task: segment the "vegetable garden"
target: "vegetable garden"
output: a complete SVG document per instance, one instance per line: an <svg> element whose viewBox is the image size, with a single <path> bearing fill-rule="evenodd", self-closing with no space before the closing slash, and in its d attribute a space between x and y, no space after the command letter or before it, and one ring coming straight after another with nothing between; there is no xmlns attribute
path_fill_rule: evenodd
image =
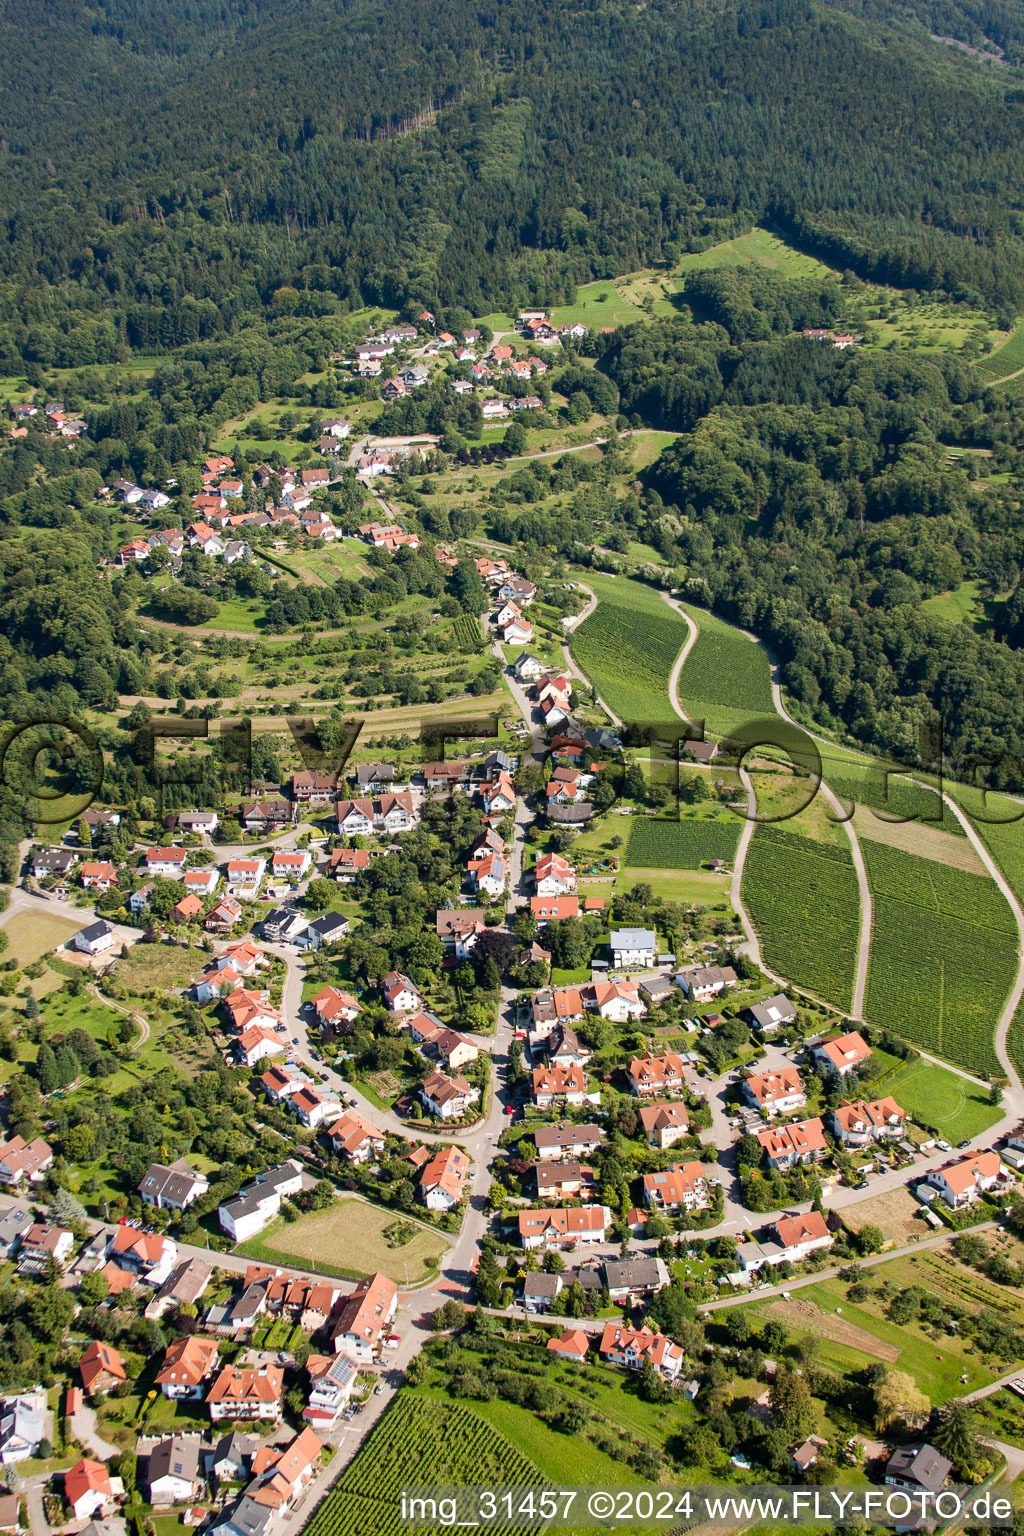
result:
<svg viewBox="0 0 1024 1536"><path fill-rule="evenodd" d="M659 722L675 719L666 694L672 667L688 635L684 621L654 592L639 583L619 579L587 578L599 599L597 608L571 636L571 654L611 710L626 722Z"/></svg>
<svg viewBox="0 0 1024 1536"><path fill-rule="evenodd" d="M734 860L741 829L739 819L724 820L691 818L678 821L648 817L635 820L632 828L626 860L627 867L655 869L698 869L707 861L720 859L730 863Z"/></svg>
<svg viewBox="0 0 1024 1536"><path fill-rule="evenodd" d="M307 1536L402 1536L411 1536L414 1529L400 1519L400 1493L403 1488L426 1484L543 1484L539 1470L496 1430L466 1407L402 1394L382 1419L307 1526ZM501 1536L511 1528L496 1523L495 1536Z"/></svg>
<svg viewBox="0 0 1024 1536"><path fill-rule="evenodd" d="M759 824L749 846L743 874L742 897L759 936L765 960L770 967L842 1009L851 1007L859 931L859 890L849 850L813 840L768 824Z"/></svg>
<svg viewBox="0 0 1024 1536"><path fill-rule="evenodd" d="M864 839L862 844L874 906L874 921L865 1005L866 1017L976 1073L998 1072L999 1064L993 1046L994 1027L1012 983L1016 967L1016 925L992 880Z"/></svg>

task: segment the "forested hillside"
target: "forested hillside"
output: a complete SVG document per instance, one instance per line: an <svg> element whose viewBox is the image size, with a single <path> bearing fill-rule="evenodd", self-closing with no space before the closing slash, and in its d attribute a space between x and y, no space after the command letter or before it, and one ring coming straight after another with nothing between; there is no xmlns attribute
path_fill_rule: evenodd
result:
<svg viewBox="0 0 1024 1536"><path fill-rule="evenodd" d="M1018 243L1024 175L1024 97L1017 68L986 69L927 38L931 26L998 31L1012 57L1018 46L1012 15L963 14L948 4L886 19L876 4L850 9L792 0L578 4L578 0L397 0L387 9L358 0L235 0L217 5L128 0L59 6L28 0L0 17L0 194L6 213L0 250L0 358L73 365L224 334L267 312L331 313L364 301L463 303L476 312L530 298L546 305L570 293L575 281L635 268L706 244L764 217L799 235L834 263L890 282L979 295L1009 311L1024 300L1024 261Z"/></svg>

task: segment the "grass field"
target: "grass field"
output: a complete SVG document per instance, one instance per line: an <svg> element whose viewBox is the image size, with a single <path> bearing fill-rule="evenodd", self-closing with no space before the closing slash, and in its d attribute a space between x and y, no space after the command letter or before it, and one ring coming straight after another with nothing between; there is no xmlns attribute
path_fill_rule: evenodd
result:
<svg viewBox="0 0 1024 1536"><path fill-rule="evenodd" d="M768 824L760 824L756 829L744 864L742 898L760 939L766 964L841 1009L851 1007L859 929L859 890L849 848L824 844Z"/></svg>
<svg viewBox="0 0 1024 1536"><path fill-rule="evenodd" d="M384 1236L385 1230L396 1223L397 1214L355 1199L340 1199L327 1209L302 1217L294 1223L280 1223L267 1230L259 1240L260 1249L286 1261L300 1259L325 1263L336 1269L355 1274L382 1272L401 1283L414 1283L436 1272L437 1261L448 1245L443 1237L417 1224L415 1236L403 1246L391 1248Z"/></svg>
<svg viewBox="0 0 1024 1536"><path fill-rule="evenodd" d="M52 951L86 925L85 921L44 911L34 912L16 912L2 927L9 940L5 958L16 960L19 966L24 966Z"/></svg>
<svg viewBox="0 0 1024 1536"><path fill-rule="evenodd" d="M990 1103L988 1092L938 1064L921 1059L905 1063L895 1059L891 1070L871 1082L870 1091L873 1096L892 1096L916 1122L933 1127L939 1136L954 1144L977 1135L999 1120L1002 1110Z"/></svg>
<svg viewBox="0 0 1024 1536"><path fill-rule="evenodd" d="M681 706L691 719L704 721L709 735L721 735L750 720L774 714L769 663L765 653L738 629L705 610L682 604L700 632L682 668L677 690Z"/></svg>
<svg viewBox="0 0 1024 1536"><path fill-rule="evenodd" d="M139 996L151 989L168 990L184 986L194 979L204 960L195 950L174 945L158 944L137 944L130 947L126 955L117 962L116 979L131 994Z"/></svg>
<svg viewBox="0 0 1024 1536"><path fill-rule="evenodd" d="M675 719L667 694L668 680L675 660L687 636L685 624L651 588L625 579L587 573L585 578L599 599L595 612L571 635L570 648L573 656L612 711L627 722L668 722Z"/></svg>
<svg viewBox="0 0 1024 1536"><path fill-rule="evenodd" d="M862 845L874 904L874 922L865 1006L867 1019L890 1027L909 1040L981 1075L999 1069L991 1037L1015 972L1016 925L993 881L865 839Z"/></svg>
<svg viewBox="0 0 1024 1536"><path fill-rule="evenodd" d="M969 623L974 628L982 613L979 603L980 581L968 580L951 590L926 599L920 605L920 613L951 624Z"/></svg>

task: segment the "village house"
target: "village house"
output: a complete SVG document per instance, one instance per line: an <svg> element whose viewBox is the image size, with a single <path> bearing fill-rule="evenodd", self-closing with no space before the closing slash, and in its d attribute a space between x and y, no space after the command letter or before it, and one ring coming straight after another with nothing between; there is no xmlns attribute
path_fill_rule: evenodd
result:
<svg viewBox="0 0 1024 1536"><path fill-rule="evenodd" d="M325 804L336 798L337 790L337 775L318 771L298 771L293 774L292 783L292 798L298 805Z"/></svg>
<svg viewBox="0 0 1024 1536"><path fill-rule="evenodd" d="M207 1393L206 1405L213 1423L228 1420L279 1420L282 1414L283 1371L281 1367L267 1364L256 1367L241 1367L231 1364L223 1367Z"/></svg>
<svg viewBox="0 0 1024 1536"><path fill-rule="evenodd" d="M196 1438L185 1435L176 1435L159 1440L151 1449L147 1457L143 1481L151 1504L161 1506L195 1499L201 1492L205 1481L200 1465L201 1444Z"/></svg>
<svg viewBox="0 0 1024 1536"><path fill-rule="evenodd" d="M452 950L457 960L469 959L479 937L486 929L483 912L481 908L439 909L435 917L435 931L447 950Z"/></svg>
<svg viewBox="0 0 1024 1536"><path fill-rule="evenodd" d="M31 857L31 866L33 877L39 881L54 875L67 876L78 860L73 850L62 848L42 848L33 850Z"/></svg>
<svg viewBox="0 0 1024 1536"><path fill-rule="evenodd" d="M540 927L546 926L548 922L579 916L579 901L576 895L542 897L534 896L530 898L530 911Z"/></svg>
<svg viewBox="0 0 1024 1536"><path fill-rule="evenodd" d="M643 1176L644 1197L647 1204L657 1210L673 1212L682 1209L689 1211L706 1209L710 1204L707 1179L703 1163L696 1161L674 1164L665 1169Z"/></svg>
<svg viewBox="0 0 1024 1536"><path fill-rule="evenodd" d="M312 862L312 857L307 848L302 850L276 850L271 858L271 873L274 879L297 883L308 873Z"/></svg>
<svg viewBox="0 0 1024 1536"><path fill-rule="evenodd" d="M534 871L536 894L540 896L557 896L576 893L578 883L575 871L566 859L555 853L543 855L537 862Z"/></svg>
<svg viewBox="0 0 1024 1536"><path fill-rule="evenodd" d="M591 1193L595 1186L594 1169L578 1162L559 1162L550 1161L537 1163L535 1173L538 1197L544 1200L582 1198Z"/></svg>
<svg viewBox="0 0 1024 1536"><path fill-rule="evenodd" d="M781 1259L798 1262L817 1249L831 1246L833 1241L824 1217L819 1212L812 1210L804 1214L781 1217L768 1225L768 1230L772 1233L782 1250Z"/></svg>
<svg viewBox="0 0 1024 1536"><path fill-rule="evenodd" d="M95 889L105 893L117 882L117 870L115 865L106 861L88 861L83 863L80 872L80 883L84 889Z"/></svg>
<svg viewBox="0 0 1024 1536"><path fill-rule="evenodd" d="M749 1075L743 1083L743 1092L749 1103L759 1110L764 1118L769 1118L778 1114L790 1114L804 1105L806 1101L802 1080L796 1068L785 1067L776 1072Z"/></svg>
<svg viewBox="0 0 1024 1536"><path fill-rule="evenodd" d="M326 868L327 875L332 876L340 883L354 884L357 875L370 867L370 850L360 848L334 849L329 857Z"/></svg>
<svg viewBox="0 0 1024 1536"><path fill-rule="evenodd" d="M590 1341L589 1335L581 1329L566 1329L560 1336L548 1339L546 1347L560 1358L573 1361L578 1364L584 1363L587 1357Z"/></svg>
<svg viewBox="0 0 1024 1536"><path fill-rule="evenodd" d="M737 974L732 967L693 967L678 974L675 979L682 991L695 1002L705 1002L718 995L727 987L734 986L738 979Z"/></svg>
<svg viewBox="0 0 1024 1536"><path fill-rule="evenodd" d="M578 1243L596 1243L605 1241L606 1232L612 1221L612 1212L604 1205L582 1205L577 1207L566 1207L520 1210L517 1217L519 1241L522 1247L528 1250L539 1248L554 1249L573 1246Z"/></svg>
<svg viewBox="0 0 1024 1536"><path fill-rule="evenodd" d="M397 1310L398 1298L397 1286L385 1275L378 1273L362 1279L345 1301L332 1331L331 1340L334 1352L346 1354L359 1365L371 1365L385 1337Z"/></svg>
<svg viewBox="0 0 1024 1536"><path fill-rule="evenodd" d="M383 1002L388 1010L394 1012L408 1012L422 1009L422 999L414 983L403 973L392 971L385 976L380 985Z"/></svg>
<svg viewBox="0 0 1024 1536"><path fill-rule="evenodd" d="M311 1001L310 1006L322 1026L350 1025L354 1023L361 1011L361 1006L353 995L332 986L326 986Z"/></svg>
<svg viewBox="0 0 1024 1536"><path fill-rule="evenodd" d="M187 894L171 908L168 915L169 921L178 924L189 924L197 921L202 913L203 907L200 898L193 894Z"/></svg>
<svg viewBox="0 0 1024 1536"><path fill-rule="evenodd" d="M433 1049L449 1071L455 1071L477 1060L479 1056L479 1048L459 1032L446 1027L432 1042Z"/></svg>
<svg viewBox="0 0 1024 1536"><path fill-rule="evenodd" d="M115 945L116 937L112 928L104 920L99 920L76 932L70 942L73 948L92 957L102 954Z"/></svg>
<svg viewBox="0 0 1024 1536"><path fill-rule="evenodd" d="M805 1121L769 1126L755 1133L769 1168L785 1171L795 1166L818 1161L826 1155L827 1149L823 1131L823 1124L821 1118L813 1118Z"/></svg>
<svg viewBox="0 0 1024 1536"><path fill-rule="evenodd" d="M644 1133L649 1145L665 1151L687 1136L689 1132L689 1117L686 1107L680 1103L664 1102L656 1102L641 1105L639 1113Z"/></svg>
<svg viewBox="0 0 1024 1536"><path fill-rule="evenodd" d="M149 876L171 879L181 879L187 860L187 850L180 847L165 847L163 848L148 848L143 857L143 864Z"/></svg>
<svg viewBox="0 0 1024 1536"><path fill-rule="evenodd" d="M656 1254L642 1255L616 1260L606 1259L602 1265L605 1287L612 1302L620 1305L633 1306L650 1299L671 1282L671 1277L664 1261Z"/></svg>
<svg viewBox="0 0 1024 1536"><path fill-rule="evenodd" d="M204 929L211 933L225 933L230 931L241 918L243 909L237 901L230 897L225 897L217 903L204 920Z"/></svg>
<svg viewBox="0 0 1024 1536"><path fill-rule="evenodd" d="M842 1076L863 1064L871 1055L870 1048L859 1033L854 1031L814 1047L812 1051L813 1060L817 1066L827 1073L834 1073Z"/></svg>
<svg viewBox="0 0 1024 1536"><path fill-rule="evenodd" d="M246 897L254 896L262 883L266 869L266 859L261 857L228 859L225 867L229 894Z"/></svg>
<svg viewBox="0 0 1024 1536"><path fill-rule="evenodd" d="M149 1284L161 1287L170 1274L177 1259L177 1247L170 1238L128 1225L118 1225L108 1247L108 1255L118 1267L137 1273Z"/></svg>
<svg viewBox="0 0 1024 1536"><path fill-rule="evenodd" d="M602 1018L621 1023L644 1016L646 1009L635 984L621 981L596 982L584 988L584 1000L587 1006L597 1012Z"/></svg>
<svg viewBox="0 0 1024 1536"><path fill-rule="evenodd" d="M308 924L306 931L295 941L314 951L329 947L342 939L348 934L350 927L349 920L338 912L326 912Z"/></svg>
<svg viewBox="0 0 1024 1536"><path fill-rule="evenodd" d="M450 1146L439 1150L423 1168L420 1177L420 1193L427 1208L434 1211L448 1211L462 1200L470 1168L470 1159L462 1149L456 1146Z"/></svg>
<svg viewBox="0 0 1024 1536"><path fill-rule="evenodd" d="M684 1087L683 1060L678 1054L668 1052L658 1055L649 1055L631 1060L627 1070L632 1093L639 1098L653 1098L661 1094L681 1093Z"/></svg>
<svg viewBox="0 0 1024 1536"><path fill-rule="evenodd" d="M307 1129L314 1130L339 1118L343 1112L338 1096L314 1086L303 1086L298 1092L291 1096L289 1102L298 1119Z"/></svg>
<svg viewBox="0 0 1024 1536"><path fill-rule="evenodd" d="M46 1426L47 1401L45 1389L38 1388L0 1400L0 1465L9 1466L36 1456L41 1441L45 1438Z"/></svg>
<svg viewBox="0 0 1024 1536"><path fill-rule="evenodd" d="M183 882L186 892L197 897L207 898L213 893L219 883L220 876L216 869L211 868L184 872Z"/></svg>
<svg viewBox="0 0 1024 1536"><path fill-rule="evenodd" d="M597 1352L603 1360L637 1372L641 1371L648 1360L665 1379L674 1381L681 1372L684 1361L683 1350L665 1335L646 1328L636 1329L608 1321L604 1328Z"/></svg>
<svg viewBox="0 0 1024 1536"><path fill-rule="evenodd" d="M36 1276L44 1273L50 1259L62 1266L69 1257L74 1247L74 1234L70 1231L44 1223L35 1223L26 1230L22 1236L18 1253L18 1273Z"/></svg>
<svg viewBox="0 0 1024 1536"><path fill-rule="evenodd" d="M563 1277L559 1274L551 1274L544 1272L532 1271L526 1274L523 1284L523 1306L528 1313L548 1312L563 1289Z"/></svg>

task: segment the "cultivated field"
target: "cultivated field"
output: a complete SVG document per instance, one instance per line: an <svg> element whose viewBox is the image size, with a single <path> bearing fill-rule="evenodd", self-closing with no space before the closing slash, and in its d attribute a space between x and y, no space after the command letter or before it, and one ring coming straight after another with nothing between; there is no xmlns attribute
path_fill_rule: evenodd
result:
<svg viewBox="0 0 1024 1536"><path fill-rule="evenodd" d="M672 821L656 818L639 818L633 822L626 861L628 867L698 870L708 860L723 860L730 863L734 859L741 829L739 818L731 817L727 820L694 818Z"/></svg>
<svg viewBox="0 0 1024 1536"><path fill-rule="evenodd" d="M675 720L667 697L668 680L676 658L687 637L686 625L654 591L638 582L587 573L586 580L600 600L594 613L571 635L570 652L613 712L626 722L658 722Z"/></svg>
<svg viewBox="0 0 1024 1536"><path fill-rule="evenodd" d="M893 1362L899 1359L901 1351L898 1345L878 1338L866 1329L833 1312L824 1312L820 1306L798 1294L789 1302L778 1300L771 1302L765 1309L765 1315L776 1318L791 1327L807 1328L815 1334L883 1361Z"/></svg>
<svg viewBox="0 0 1024 1536"><path fill-rule="evenodd" d="M22 967L51 952L86 925L85 921L44 911L36 912L16 912L2 927L9 940L5 958L14 960Z"/></svg>
<svg viewBox="0 0 1024 1536"><path fill-rule="evenodd" d="M291 1224L283 1223L262 1236L259 1247L285 1260L319 1261L334 1268L353 1273L383 1272L400 1283L414 1283L436 1272L437 1261L448 1245L443 1237L417 1224L412 1239L400 1247L391 1247L385 1237L385 1230L396 1226L396 1214L354 1199L339 1199L326 1209L303 1217Z"/></svg>
<svg viewBox="0 0 1024 1536"><path fill-rule="evenodd" d="M685 610L698 626L699 634L682 668L677 691L682 708L691 719L704 721L709 735L723 735L736 726L775 713L771 693L769 664L763 650L740 631L705 610L684 603Z"/></svg>
<svg viewBox="0 0 1024 1536"><path fill-rule="evenodd" d="M855 1233L870 1225L878 1227L894 1247L900 1247L918 1237L928 1234L930 1230L923 1214L923 1209L906 1188L902 1186L889 1192L862 1200L843 1211L843 1222Z"/></svg>
<svg viewBox="0 0 1024 1536"><path fill-rule="evenodd" d="M757 826L744 865L742 892L744 904L759 935L766 964L844 1010L851 1005L859 929L859 891L849 848L821 843L767 823Z"/></svg>

